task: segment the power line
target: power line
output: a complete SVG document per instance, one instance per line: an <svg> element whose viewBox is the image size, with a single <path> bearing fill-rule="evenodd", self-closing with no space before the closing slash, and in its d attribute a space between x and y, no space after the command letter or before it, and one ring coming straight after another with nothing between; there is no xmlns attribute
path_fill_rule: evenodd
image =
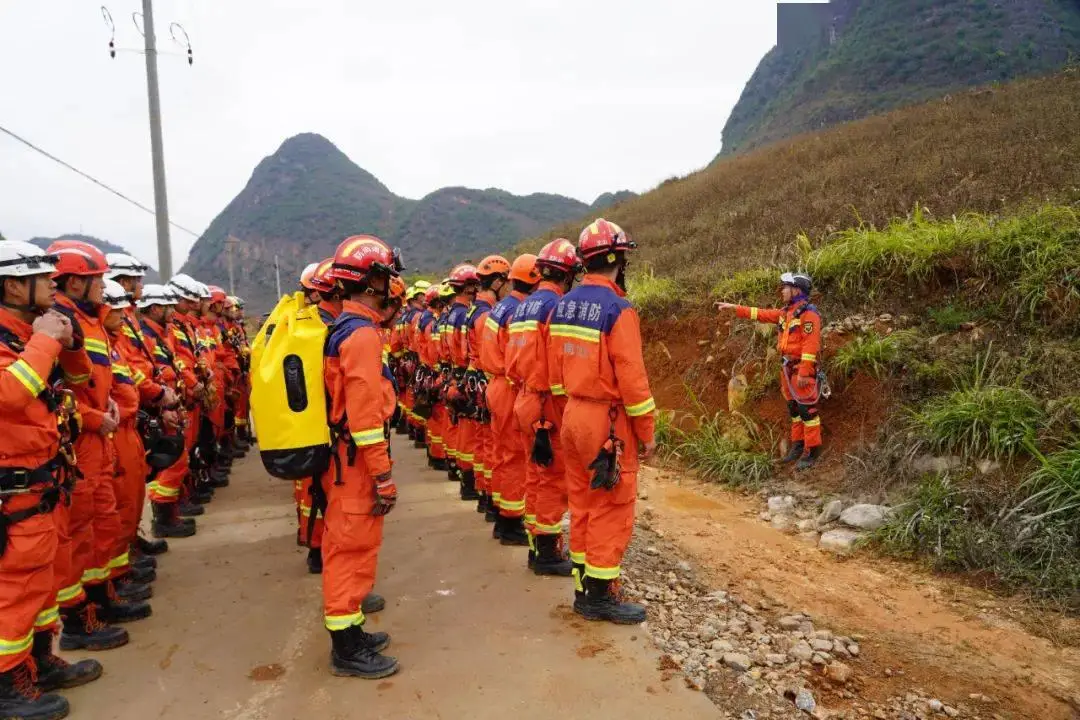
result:
<svg viewBox="0 0 1080 720"><path fill-rule="evenodd" d="M156 215L155 211L151 209L85 172L82 171L48 152L1 125L0 131L35 151L74 172L104 189L138 208L151 215ZM199 234L170 220L168 224L198 239Z"/></svg>

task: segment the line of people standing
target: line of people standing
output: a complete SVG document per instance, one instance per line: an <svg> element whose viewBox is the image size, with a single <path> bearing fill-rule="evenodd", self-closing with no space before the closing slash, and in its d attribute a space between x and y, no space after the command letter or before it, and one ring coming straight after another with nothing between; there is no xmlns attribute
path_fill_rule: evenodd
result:
<svg viewBox="0 0 1080 720"><path fill-rule="evenodd" d="M90 243L61 239L43 251L31 243L0 241L0 431L6 439L0 454L0 717L27 720L65 717L70 703L54 691L90 683L104 671L98 660L65 661L53 651L57 633L61 650L103 651L127 644L130 634L121 624L149 617L158 555L168 550L164 540L149 540L138 532L147 497L153 506L153 534L158 537L189 537L214 488L227 485L229 465L247 449L242 301L179 275L168 286L142 284L147 268L128 254L104 254Z"/></svg>
<svg viewBox="0 0 1080 720"><path fill-rule="evenodd" d="M364 631L365 618L386 604L373 590L384 517L398 500L389 457L391 427L426 451L429 465L447 476L493 527L492 537L507 546L527 548L526 566L537 574L573 577L574 611L589 619L632 624L645 620L644 608L620 598L621 561L632 533L639 461L654 451L654 403L644 364L638 316L625 294L626 266L634 244L619 226L600 218L583 229L577 244L561 238L512 261L492 255L475 265L457 265L442 283L403 286L400 256L375 236L354 236L341 243L334 257L308 267L300 281L310 303L317 304L328 329L323 362L334 459L324 476L302 481L296 487L298 542L309 545L308 569L323 574L324 624L331 636L331 670L336 675L382 678L399 670L397 660L382 653L391 642L387 633ZM569 547L564 546L563 521L569 510Z"/></svg>

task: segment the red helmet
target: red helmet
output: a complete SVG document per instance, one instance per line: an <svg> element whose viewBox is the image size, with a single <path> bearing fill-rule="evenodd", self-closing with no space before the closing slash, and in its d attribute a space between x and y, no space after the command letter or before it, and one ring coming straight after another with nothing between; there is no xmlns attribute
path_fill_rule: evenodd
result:
<svg viewBox="0 0 1080 720"><path fill-rule="evenodd" d="M424 298L425 304L430 305L438 300L439 296L440 286L437 284L431 286L424 294Z"/></svg>
<svg viewBox="0 0 1080 720"><path fill-rule="evenodd" d="M537 269L537 256L532 254L523 254L515 259L511 268L509 276L511 280L520 281L532 285L538 283L541 277Z"/></svg>
<svg viewBox="0 0 1080 720"><path fill-rule="evenodd" d="M462 264L455 267L451 272L448 279L449 284L456 289L470 283L478 283L479 279L476 267L468 264Z"/></svg>
<svg viewBox="0 0 1080 720"><path fill-rule="evenodd" d="M47 255L56 256L58 259L53 272L54 277L68 275L87 276L104 275L109 269L106 257L102 252L89 243L73 240L58 240L50 245L46 252Z"/></svg>
<svg viewBox="0 0 1080 720"><path fill-rule="evenodd" d="M211 303L226 302L227 300L227 295L221 287L211 285L209 287Z"/></svg>
<svg viewBox="0 0 1080 720"><path fill-rule="evenodd" d="M334 258L327 258L318 264L316 269L309 280L310 288L321 292L328 293L332 292L335 288L335 281L331 274Z"/></svg>
<svg viewBox="0 0 1080 720"><path fill-rule="evenodd" d="M576 250L570 240L559 238L549 243L542 248L536 262L539 269L549 268L568 273L577 273L581 268L580 261Z"/></svg>
<svg viewBox="0 0 1080 720"><path fill-rule="evenodd" d="M619 226L600 217L584 229L579 236L578 247L579 254L584 261L606 253L623 252L636 248L636 245Z"/></svg>
<svg viewBox="0 0 1080 720"><path fill-rule="evenodd" d="M481 276L502 275L506 276L511 272L511 265L504 257L497 255L491 255L483 259L477 267L477 275Z"/></svg>
<svg viewBox="0 0 1080 720"><path fill-rule="evenodd" d="M384 274L388 276L398 274L399 263L397 254L390 249L381 239L371 235L356 235L348 238L339 245L334 256L330 276L334 279L366 283L373 274Z"/></svg>

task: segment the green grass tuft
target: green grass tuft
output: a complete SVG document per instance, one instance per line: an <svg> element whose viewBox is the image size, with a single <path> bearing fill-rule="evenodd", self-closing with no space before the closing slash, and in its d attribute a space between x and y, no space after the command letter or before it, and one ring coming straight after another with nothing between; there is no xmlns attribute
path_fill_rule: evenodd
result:
<svg viewBox="0 0 1080 720"><path fill-rule="evenodd" d="M642 316L656 315L674 308L681 300L683 296L683 289L673 278L657 276L652 269L648 267L645 271L633 274L627 281L628 297Z"/></svg>
<svg viewBox="0 0 1080 720"><path fill-rule="evenodd" d="M1021 388L991 385L955 390L946 395L935 397L913 414L914 423L927 449L936 452L945 452L972 458L1010 459L1021 453L1030 451L1036 437L1046 420L1045 411L1032 395Z"/></svg>
<svg viewBox="0 0 1080 720"><path fill-rule="evenodd" d="M740 442L738 429L733 430L731 417L722 413L718 413L710 418L702 418L697 428L684 434L676 449L676 454L690 466L707 478L734 486L757 487L772 475L772 464L768 455L746 448L750 443Z"/></svg>
<svg viewBox="0 0 1080 720"><path fill-rule="evenodd" d="M848 376L859 370L881 380L904 363L906 355L905 351L914 343L916 336L912 331L899 331L889 335L883 336L871 333L860 335L837 350L831 360L831 365L834 370L843 375Z"/></svg>
<svg viewBox="0 0 1080 720"><path fill-rule="evenodd" d="M752 302L761 298L771 292L775 292L780 271L768 267L739 271L722 279L712 288L712 295L726 301Z"/></svg>

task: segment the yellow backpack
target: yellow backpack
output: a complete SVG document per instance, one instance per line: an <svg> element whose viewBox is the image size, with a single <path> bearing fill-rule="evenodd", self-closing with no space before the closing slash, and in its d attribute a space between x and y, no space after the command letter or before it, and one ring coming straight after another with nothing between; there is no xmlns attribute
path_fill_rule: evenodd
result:
<svg viewBox="0 0 1080 720"><path fill-rule="evenodd" d="M326 397L323 379L323 352L327 329L315 305L304 306L301 292L281 301L256 338L256 342L261 342L257 362L253 347L251 406L253 423L263 464L269 474L278 478L294 480L319 474L328 467L330 456L330 432L327 423ZM268 339L265 331L271 324L275 325Z"/></svg>
<svg viewBox="0 0 1080 720"><path fill-rule="evenodd" d="M252 340L250 348L250 362L253 369L258 367L261 354L266 344L267 334L271 335L281 316L288 310L295 310L298 306L302 306L302 296L300 292L283 296L269 315Z"/></svg>

